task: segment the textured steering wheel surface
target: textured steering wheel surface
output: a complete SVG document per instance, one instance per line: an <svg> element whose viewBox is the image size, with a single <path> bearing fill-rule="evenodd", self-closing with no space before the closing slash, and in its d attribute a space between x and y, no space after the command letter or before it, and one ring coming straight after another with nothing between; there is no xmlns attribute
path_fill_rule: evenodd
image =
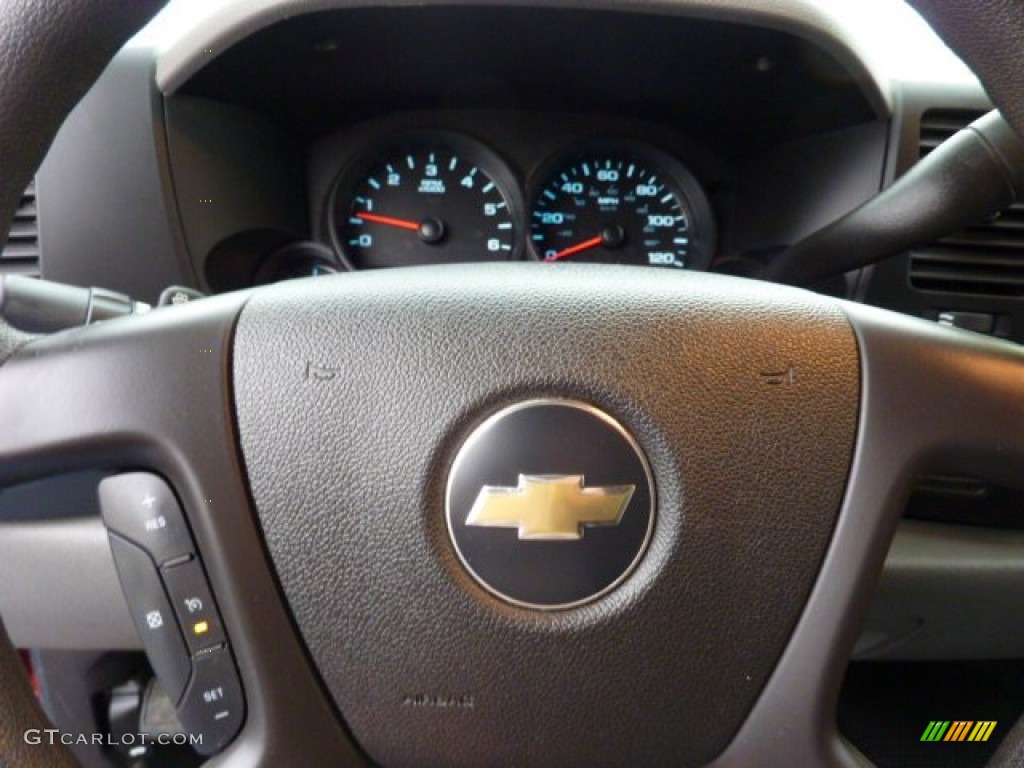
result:
<svg viewBox="0 0 1024 768"><path fill-rule="evenodd" d="M128 4L117 0L11 0L0 5L0 147L4 147L4 176L0 184L0 216L5 238L22 191L30 181L64 118L90 87L119 48L163 6L162 0L134 0ZM27 729L51 727L40 710L20 659L11 646L5 631L0 631L0 765L32 767L75 765L75 761L64 747L42 748L25 744L24 734ZM0 321L0 363L29 339Z"/></svg>
<svg viewBox="0 0 1024 768"><path fill-rule="evenodd" d="M245 729L222 761L248 765L377 761L390 765L508 762L561 765L627 762L734 765L856 765L863 760L834 733L837 683L911 479L924 469L974 469L983 478L1019 482L1024 434L992 442L1000 426L1024 413L1024 355L1015 347L786 288L699 274L668 280L625 269L573 268L509 265L332 278L233 296L37 340L0 327L0 460L0 480L7 482L96 461L110 469L144 466L163 475L180 493L223 610L250 702ZM472 583L451 551L443 525L444 478L466 436L490 415L511 404L542 397L578 398L610 412L638 437L652 464L659 511L648 554L629 580L602 600L562 613L535 612L501 603ZM63 118L120 45L153 14L159 2L8 2L0 16L0 131L7 167L0 185L0 212L5 223ZM991 2L992 14L923 2L934 23L981 73L1013 122L1024 100L996 50L1021 30L1019 4ZM24 730L45 725L9 640L0 634L0 764L32 767L72 764L67 751L25 746ZM425 705L440 700L474 701L469 726ZM196 357L200 345L214 363L183 375L164 369L164 360Z"/></svg>

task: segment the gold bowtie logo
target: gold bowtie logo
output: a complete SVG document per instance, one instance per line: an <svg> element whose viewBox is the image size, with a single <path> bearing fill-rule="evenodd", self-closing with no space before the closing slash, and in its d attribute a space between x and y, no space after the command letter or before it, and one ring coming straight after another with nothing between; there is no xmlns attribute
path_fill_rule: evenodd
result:
<svg viewBox="0 0 1024 768"><path fill-rule="evenodd" d="M609 526L618 524L635 490L635 485L627 485L585 488L583 475L519 475L518 487L483 486L466 520L466 525L486 527L517 528L519 540L580 540L584 534L584 526Z"/></svg>

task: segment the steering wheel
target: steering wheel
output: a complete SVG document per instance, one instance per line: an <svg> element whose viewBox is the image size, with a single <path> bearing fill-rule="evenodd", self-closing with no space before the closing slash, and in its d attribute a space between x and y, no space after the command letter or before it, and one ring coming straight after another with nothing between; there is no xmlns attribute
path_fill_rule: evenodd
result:
<svg viewBox="0 0 1024 768"><path fill-rule="evenodd" d="M654 275L629 268L517 264L416 269L296 281L34 339L0 325L0 479L4 484L86 467L158 477L181 507L216 598L245 696L246 716L237 737L210 764L628 764L852 766L867 763L835 730L835 704L844 668L912 482L923 473L962 473L1019 486L1024 466L1024 420L1024 351L1014 345L782 286L707 274ZM62 119L117 48L157 10L158 2L23 0L6 5L0 21L5 96L0 116L7 171L0 183L0 209L6 222ZM919 3L983 78L1018 131L1022 125L1021 56L1008 32L1024 29L1022 8L992 0L986 9ZM24 731L46 726L6 636L0 638L0 764L34 767L74 764L66 750L26 745Z"/></svg>

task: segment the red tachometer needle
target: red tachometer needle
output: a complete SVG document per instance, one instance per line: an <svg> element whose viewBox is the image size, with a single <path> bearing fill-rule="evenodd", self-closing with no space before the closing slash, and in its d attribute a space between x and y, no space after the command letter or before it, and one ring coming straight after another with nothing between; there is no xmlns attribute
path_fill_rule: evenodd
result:
<svg viewBox="0 0 1024 768"><path fill-rule="evenodd" d="M600 246L605 241L601 235L595 237L570 247L551 255L545 257L544 261L557 261L571 256L580 252Z"/></svg>
<svg viewBox="0 0 1024 768"><path fill-rule="evenodd" d="M368 222L376 223L413 231L419 231L420 225L418 222L378 215L366 212L357 212L355 217Z"/></svg>

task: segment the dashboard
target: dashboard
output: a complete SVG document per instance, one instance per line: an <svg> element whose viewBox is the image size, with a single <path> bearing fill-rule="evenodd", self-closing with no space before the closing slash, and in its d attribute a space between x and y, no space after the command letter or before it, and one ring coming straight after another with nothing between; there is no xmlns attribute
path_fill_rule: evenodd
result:
<svg viewBox="0 0 1024 768"><path fill-rule="evenodd" d="M460 110L441 112L402 113L362 123L318 141L311 150L310 226L315 241L300 242L284 231L269 245L256 233L231 238L215 247L206 258L206 275L216 285L237 283L247 265L254 265L253 283L347 270L477 261L540 260L629 264L684 269L707 269L714 254L717 224L705 186L718 187L718 161L677 132L649 122L605 116L599 119L559 113L524 113L511 110Z"/></svg>
<svg viewBox="0 0 1024 768"><path fill-rule="evenodd" d="M990 106L977 84L920 85L886 81L842 31L801 2L769 11L758 5L662 3L644 7L574 3L531 7L501 4L299 7L280 0L265 14L214 17L158 52L150 43L125 48L64 124L24 201L24 220L14 234L0 267L79 285L100 285L152 303L172 283L214 294L286 279L356 270L481 260L625 262L649 269L755 274L783 250L868 200L937 143ZM1024 314L1001 251L988 259L1004 272L978 269L987 240L1005 253L1019 230L1012 210L981 228L814 287L818 290L933 319L949 314L983 321L988 332L1015 339L1024 337ZM953 478L928 481L907 509L917 519L1014 524L1018 495ZM931 653L941 642L924 636L892 653ZM864 651L879 655L907 632L897 626ZM984 500L964 502L965 483Z"/></svg>
<svg viewBox="0 0 1024 768"><path fill-rule="evenodd" d="M350 8L299 15L267 26L194 64L197 68L163 100L159 126L166 134L166 183L177 207L190 284L215 293L293 276L359 269L482 260L594 261L750 274L774 254L870 197L881 184L888 133L884 96L863 70L812 41L758 24L606 9L491 6ZM352 76L364 60L375 64Z"/></svg>
<svg viewBox="0 0 1024 768"><path fill-rule="evenodd" d="M141 43L122 51L64 125L24 200L24 214L0 262L0 272L21 272L79 285L100 285L152 303L169 284L217 294L283 280L355 271L482 261L588 262L754 276L785 249L868 200L959 127L991 107L979 85L894 83L878 76L856 45L804 3L720 3L396 4L300 3L282 0L239 20L226 13L159 49ZM960 478L924 477L907 508L908 523L942 524L943 560L930 559L929 538L897 539L892 558L905 576L882 583L879 605L857 651L860 659L941 659L951 647L958 658L1020 656L1024 646L1001 620L1024 594L1002 574L969 575L1020 528L1022 494ZM813 287L819 291L935 320L950 318L1003 338L1024 341L1024 270L1012 256L1024 248L1019 210L1011 209L990 222ZM955 621L956 605L971 605L970 578L998 578L1006 606L977 617L977 631L966 638ZM0 519L14 518L41 490L0 492ZM89 476L46 492L60 499L82 498L97 478ZM960 562L948 546L967 528L974 560ZM916 568L925 560L931 581L922 589ZM95 518L95 502L80 507Z"/></svg>

